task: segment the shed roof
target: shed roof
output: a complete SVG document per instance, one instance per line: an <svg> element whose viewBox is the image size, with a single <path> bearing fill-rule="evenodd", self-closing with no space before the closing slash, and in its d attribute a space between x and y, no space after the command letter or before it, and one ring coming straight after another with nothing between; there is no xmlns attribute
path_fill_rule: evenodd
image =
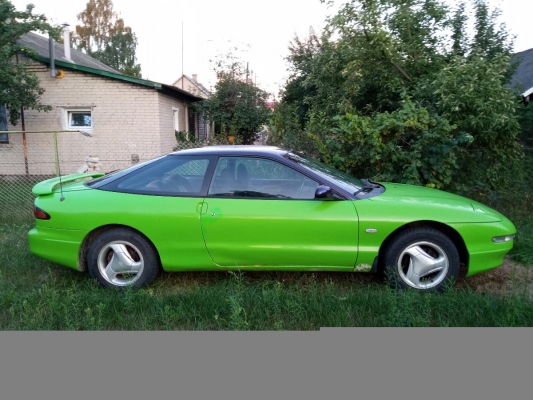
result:
<svg viewBox="0 0 533 400"><path fill-rule="evenodd" d="M154 89L183 101L194 102L203 100L202 98L191 94L174 86L124 75L112 68L88 55L76 49L71 49L71 60L74 62L69 62L65 57L64 50L64 46L54 41L55 63L58 67L81 71L87 73L121 81L145 86ZM42 36L31 32L24 35L17 40L17 44L33 49L37 54L31 58L46 64L50 64L49 53L49 39Z"/></svg>
<svg viewBox="0 0 533 400"><path fill-rule="evenodd" d="M49 39L32 32L25 34L17 40L17 44L30 48L36 51L40 57L49 58ZM86 54L76 49L71 49L71 60L77 65L88 67L118 74L120 74L120 72L114 69ZM70 61L66 59L63 45L54 41L54 49L56 61L60 61L70 63Z"/></svg>
<svg viewBox="0 0 533 400"><path fill-rule="evenodd" d="M525 96L529 95L528 91L533 90L533 48L528 50L514 54L511 61L514 62L519 62L518 68L512 78L511 83L511 87L520 86Z"/></svg>

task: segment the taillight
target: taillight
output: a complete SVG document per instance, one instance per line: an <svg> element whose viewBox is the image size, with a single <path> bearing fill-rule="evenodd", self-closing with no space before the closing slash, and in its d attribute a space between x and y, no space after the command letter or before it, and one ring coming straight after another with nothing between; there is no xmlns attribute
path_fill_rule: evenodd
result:
<svg viewBox="0 0 533 400"><path fill-rule="evenodd" d="M34 215L36 219L45 220L49 220L51 219L50 215L41 209L35 206L34 207Z"/></svg>

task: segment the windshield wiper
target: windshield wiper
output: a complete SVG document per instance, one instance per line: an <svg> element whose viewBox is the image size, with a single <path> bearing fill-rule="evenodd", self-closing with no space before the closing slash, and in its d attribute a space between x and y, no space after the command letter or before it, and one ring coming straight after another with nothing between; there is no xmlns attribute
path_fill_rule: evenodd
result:
<svg viewBox="0 0 533 400"><path fill-rule="evenodd" d="M365 193L369 193L373 191L374 189L375 188L371 185L368 185L358 190L354 193L353 194L354 196L358 195L358 194L363 192Z"/></svg>
<svg viewBox="0 0 533 400"><path fill-rule="evenodd" d="M209 195L215 197L234 197L246 199L260 198L271 199L292 199L291 197L280 194L272 194L254 191L245 190L241 191L237 190L233 192L215 193Z"/></svg>
<svg viewBox="0 0 533 400"><path fill-rule="evenodd" d="M353 195L355 196L362 192L366 193L370 193L371 192L375 189L379 189L380 187L381 186L370 181L370 179L361 179L361 181L368 185L356 191Z"/></svg>

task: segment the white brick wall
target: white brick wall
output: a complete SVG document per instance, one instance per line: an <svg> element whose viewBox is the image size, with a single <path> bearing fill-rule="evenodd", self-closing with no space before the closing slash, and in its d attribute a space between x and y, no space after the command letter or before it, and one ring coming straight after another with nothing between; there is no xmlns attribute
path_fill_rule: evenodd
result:
<svg viewBox="0 0 533 400"><path fill-rule="evenodd" d="M147 87L72 70L64 70L66 76L62 79L51 78L48 67L40 63L33 63L30 68L37 74L45 91L40 102L54 106L52 111L47 113L30 110L25 111L26 130L59 130L63 129L61 115L70 107L85 107L92 110L93 138L85 137L76 132L58 133L58 140L61 174L74 173L89 155L99 157L102 170L108 171L132 165L132 155L137 154L141 162L170 152L175 145L173 106L180 109L180 127L185 127L185 103ZM27 134L28 165L30 174L54 174L55 168L53 134ZM10 145L0 145L0 175L24 173L24 161L21 135L10 134ZM10 130L22 130L21 124L15 127L10 127Z"/></svg>
<svg viewBox="0 0 533 400"><path fill-rule="evenodd" d="M169 96L163 95L159 96L160 123L161 131L160 130L161 145L160 150L162 154L171 152L176 145L175 129L174 124L174 110L175 108L179 110L179 127L181 131L185 130L186 122L186 108L184 104Z"/></svg>

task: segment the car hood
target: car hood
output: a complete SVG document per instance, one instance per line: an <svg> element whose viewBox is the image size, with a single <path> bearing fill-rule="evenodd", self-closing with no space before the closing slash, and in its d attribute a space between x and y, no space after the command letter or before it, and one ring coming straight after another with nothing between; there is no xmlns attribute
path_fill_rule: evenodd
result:
<svg viewBox="0 0 533 400"><path fill-rule="evenodd" d="M480 203L461 196L436 189L411 185L391 183L380 183L386 188L385 192L380 195L368 200L385 202L393 204L406 210L410 210L421 216L425 216L429 219L435 219L435 215L440 220L448 222L489 222L500 221L505 218L502 214Z"/></svg>

